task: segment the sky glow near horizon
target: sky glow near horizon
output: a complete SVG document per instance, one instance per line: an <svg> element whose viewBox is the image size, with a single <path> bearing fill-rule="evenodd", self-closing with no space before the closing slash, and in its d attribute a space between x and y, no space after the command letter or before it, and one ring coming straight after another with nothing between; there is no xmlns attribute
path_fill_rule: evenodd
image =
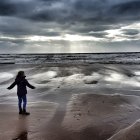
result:
<svg viewBox="0 0 140 140"><path fill-rule="evenodd" d="M139 0L86 0L32 0L20 0L20 2L17 0L1 0L0 3L0 53L82 53L119 52L140 52L140 2Z"/></svg>

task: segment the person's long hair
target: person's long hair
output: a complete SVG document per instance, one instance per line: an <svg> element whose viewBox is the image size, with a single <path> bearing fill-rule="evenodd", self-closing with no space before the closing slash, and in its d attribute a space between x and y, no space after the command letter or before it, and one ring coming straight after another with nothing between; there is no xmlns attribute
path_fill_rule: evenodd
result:
<svg viewBox="0 0 140 140"><path fill-rule="evenodd" d="M16 80L18 78L22 78L26 77L24 71L19 71L16 77Z"/></svg>

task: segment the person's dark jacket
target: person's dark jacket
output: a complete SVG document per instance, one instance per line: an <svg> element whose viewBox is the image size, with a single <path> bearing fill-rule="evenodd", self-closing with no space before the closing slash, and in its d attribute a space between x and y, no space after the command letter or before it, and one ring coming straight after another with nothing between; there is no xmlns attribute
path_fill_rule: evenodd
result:
<svg viewBox="0 0 140 140"><path fill-rule="evenodd" d="M29 83L25 78L25 76L23 77L17 77L13 83L8 87L8 89L12 89L16 84L17 86L17 95L19 96L23 96L27 94L27 90L26 86L27 86L32 89L36 88L30 84Z"/></svg>

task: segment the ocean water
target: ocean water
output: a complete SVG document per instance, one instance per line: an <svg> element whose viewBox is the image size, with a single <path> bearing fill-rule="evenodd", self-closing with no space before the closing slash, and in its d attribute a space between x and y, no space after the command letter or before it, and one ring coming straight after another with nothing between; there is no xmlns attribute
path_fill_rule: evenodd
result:
<svg viewBox="0 0 140 140"><path fill-rule="evenodd" d="M71 64L88 63L92 63L111 64L140 64L140 54L139 52L133 53L79 53L73 54L75 53L70 54L66 53L68 54L0 54L0 64L46 64L51 63L58 64L73 63Z"/></svg>
<svg viewBox="0 0 140 140"><path fill-rule="evenodd" d="M76 93L76 94L87 93L97 93L110 94L108 93L117 94L126 94L139 95L140 89L140 65L129 65L130 64L140 64L140 53L114 53L110 54L0 54L0 62L1 66L0 73L0 104L5 103L17 103L16 91L16 87L9 91L8 92L7 88L14 80L18 71L20 70L24 70L27 77L26 77L29 82L37 87L34 91L29 89L29 102L36 101L46 101L46 99L53 102L53 96L61 97L60 100L63 99L63 93L67 93L69 97L69 95ZM55 64L53 65L44 65L42 64ZM66 64L75 64L73 65L64 65ZM79 64L87 64L85 66ZM113 65L115 64L123 64L121 65ZM65 64L60 66L59 64ZM127 63L128 65L123 65Z"/></svg>
<svg viewBox="0 0 140 140"><path fill-rule="evenodd" d="M73 94L89 93L104 94L119 94L136 95L140 96L140 65L121 65L111 64L107 65L105 64L77 65L47 66L49 65L19 64L1 64L0 75L0 104L17 104L17 94L16 96L17 88L16 86L10 91L6 88L13 83L18 71L23 70L25 71L26 77L30 84L34 85L37 88L34 90L28 88L28 95L30 104L32 103L49 101L50 102L59 102L67 100L67 96L71 96Z"/></svg>

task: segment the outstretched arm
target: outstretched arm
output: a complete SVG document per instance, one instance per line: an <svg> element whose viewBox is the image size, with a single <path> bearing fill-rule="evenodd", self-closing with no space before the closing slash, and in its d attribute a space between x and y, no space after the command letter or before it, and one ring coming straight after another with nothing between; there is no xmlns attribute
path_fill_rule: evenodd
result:
<svg viewBox="0 0 140 140"><path fill-rule="evenodd" d="M32 85L26 80L26 84L29 88L34 89L36 88Z"/></svg>
<svg viewBox="0 0 140 140"><path fill-rule="evenodd" d="M14 82L6 89L10 89L9 90L13 88L16 84L16 82Z"/></svg>

